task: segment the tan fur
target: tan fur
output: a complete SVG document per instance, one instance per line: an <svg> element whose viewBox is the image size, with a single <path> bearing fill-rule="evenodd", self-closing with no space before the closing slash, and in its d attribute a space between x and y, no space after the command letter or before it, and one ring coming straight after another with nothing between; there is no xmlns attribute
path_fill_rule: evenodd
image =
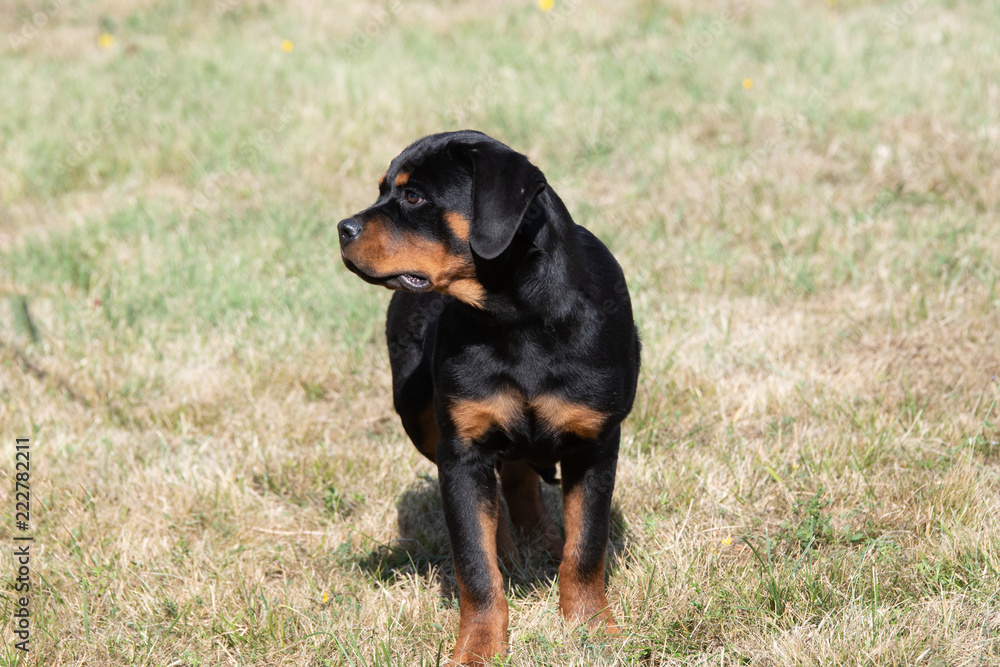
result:
<svg viewBox="0 0 1000 667"><path fill-rule="evenodd" d="M523 416L525 405L524 396L513 390L503 390L486 399L457 401L450 407L450 413L460 438L467 444L479 439L495 426L507 431Z"/></svg>
<svg viewBox="0 0 1000 667"><path fill-rule="evenodd" d="M531 402L531 406L540 420L556 433L572 433L583 438L594 439L599 435L608 415L578 403L571 402L550 394L536 397Z"/></svg>
<svg viewBox="0 0 1000 667"><path fill-rule="evenodd" d="M603 554L599 567L589 576L581 575L578 568L580 540L586 520L583 493L579 486L564 493L564 520L566 531L566 541L563 560L559 567L559 608L568 622L579 624L586 624L593 629L601 628L605 634L620 634L620 629L610 610L606 596L604 581L605 564Z"/></svg>
<svg viewBox="0 0 1000 667"><path fill-rule="evenodd" d="M366 222L361 236L343 250L346 257L363 271L371 275L384 276L406 273L419 273L427 276L434 290L451 296L475 307L482 307L485 297L485 290L475 277L475 271L470 257L464 257L451 252L445 244L408 232L393 232L383 218L373 218Z"/></svg>
<svg viewBox="0 0 1000 667"><path fill-rule="evenodd" d="M544 425L554 433L569 433L585 438L592 439L598 437L608 415L578 403L574 403L550 394L538 396L527 402L520 393L513 390L504 390L486 399L456 401L450 412L459 434L468 443L479 439L496 425L506 431L521 418L526 410L530 408Z"/></svg>
<svg viewBox="0 0 1000 667"><path fill-rule="evenodd" d="M455 236L463 241L468 241L470 226L470 221L463 215L455 211L447 211L444 215L445 220L451 230Z"/></svg>
<svg viewBox="0 0 1000 667"><path fill-rule="evenodd" d="M564 542L544 503L541 492L539 475L527 462L507 461L501 465L500 475L503 494L509 511L511 523L525 535L540 539L542 546L558 560L562 557Z"/></svg>
<svg viewBox="0 0 1000 667"><path fill-rule="evenodd" d="M494 655L506 653L507 647L508 615L507 604L504 594L502 576L497 565L497 554L498 506L483 506L479 511L480 525L480 537L489 570L493 597L488 606L477 608L470 603L471 595L463 578L457 575L460 598L460 613L459 634L452 660L462 665L482 665Z"/></svg>
<svg viewBox="0 0 1000 667"><path fill-rule="evenodd" d="M436 451L440 438L440 434L435 415L433 403L431 402L419 416L419 422L422 438L419 447L421 451L431 460L435 460Z"/></svg>

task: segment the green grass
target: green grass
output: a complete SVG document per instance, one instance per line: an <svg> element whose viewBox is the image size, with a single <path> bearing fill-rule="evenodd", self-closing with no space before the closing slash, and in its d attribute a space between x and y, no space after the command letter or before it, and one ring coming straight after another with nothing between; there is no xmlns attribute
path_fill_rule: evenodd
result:
<svg viewBox="0 0 1000 667"><path fill-rule="evenodd" d="M626 272L645 344L638 401L623 434L608 593L628 635L610 643L564 625L558 615L554 564L526 545L524 568L508 573L512 665L667 665L992 664L1000 661L1000 381L1000 276L999 15L994 4L816 2L781 5L630 1L610 7L558 0L550 13L529 2L506 5L404 1L383 6L307 3L99 0L38 6L17 0L0 10L0 435L33 437L33 652L27 659L12 648L13 569L0 567L0 664L177 665L443 665L457 633L457 597L434 471L408 443L392 411L382 330L388 294L356 280L340 263L335 224L374 200L378 178L398 151L423 134L470 126L529 154L576 216L610 245ZM4 543L13 537L13 464L0 471Z"/></svg>

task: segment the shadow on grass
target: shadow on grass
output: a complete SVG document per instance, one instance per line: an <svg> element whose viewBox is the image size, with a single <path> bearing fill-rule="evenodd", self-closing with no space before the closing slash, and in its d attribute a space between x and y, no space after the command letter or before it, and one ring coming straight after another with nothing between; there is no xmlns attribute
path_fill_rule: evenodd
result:
<svg viewBox="0 0 1000 667"><path fill-rule="evenodd" d="M437 477L422 475L397 500L397 520L400 537L389 544L382 544L353 560L360 570L373 579L382 582L389 582L414 574L426 580L440 584L443 599L457 600L457 586ZM558 574L558 563L531 536L515 535L522 563L509 568L500 566L510 585L511 593L515 598L526 598L539 588L548 588ZM632 539L617 502L612 503L610 544L607 570L609 574L617 571L630 559ZM543 496L550 513L563 533L561 492L558 485L543 484Z"/></svg>

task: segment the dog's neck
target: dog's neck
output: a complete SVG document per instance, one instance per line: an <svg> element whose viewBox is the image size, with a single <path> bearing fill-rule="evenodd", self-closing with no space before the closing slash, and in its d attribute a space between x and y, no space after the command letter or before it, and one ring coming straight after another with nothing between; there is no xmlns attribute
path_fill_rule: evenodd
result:
<svg viewBox="0 0 1000 667"><path fill-rule="evenodd" d="M566 319L573 311L579 277L574 274L582 268L577 258L581 251L576 236L573 232L574 223L559 197L549 188L545 188L530 205L524 221L507 250L498 259L478 263L477 270L488 292L483 315L494 324L514 324L527 321L557 321Z"/></svg>

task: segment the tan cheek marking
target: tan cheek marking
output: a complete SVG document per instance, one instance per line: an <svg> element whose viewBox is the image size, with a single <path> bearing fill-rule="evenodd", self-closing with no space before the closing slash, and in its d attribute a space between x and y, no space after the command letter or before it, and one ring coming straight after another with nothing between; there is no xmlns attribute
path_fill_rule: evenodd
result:
<svg viewBox="0 0 1000 667"><path fill-rule="evenodd" d="M387 173L382 175L380 179L378 184L380 188L385 185Z"/></svg>
<svg viewBox="0 0 1000 667"><path fill-rule="evenodd" d="M512 390L506 390L482 400L459 400L452 405L449 411L459 436L465 444L469 444L485 435L489 430L496 426L507 432L522 418L525 408L525 402L522 395Z"/></svg>
<svg viewBox="0 0 1000 667"><path fill-rule="evenodd" d="M444 218L447 224L455 236L461 240L467 242L469 237L470 222L466 217L455 211L449 211L444 214Z"/></svg>
<svg viewBox="0 0 1000 667"><path fill-rule="evenodd" d="M385 276L411 272L425 273L435 284L439 282L450 282L449 278L454 279L461 268L443 245L410 233L403 234L401 238L387 232L388 228L386 221L380 218L374 218L366 222L359 238L347 247L345 254L362 269L374 275Z"/></svg>
<svg viewBox="0 0 1000 667"><path fill-rule="evenodd" d="M608 415L581 404L570 402L553 395L543 395L532 399L531 406L540 420L549 428L557 433L572 433L582 438L591 439L597 438Z"/></svg>
<svg viewBox="0 0 1000 667"><path fill-rule="evenodd" d="M401 187L406 184L407 184L411 173L405 172L400 172L397 176L395 180L395 187Z"/></svg>
<svg viewBox="0 0 1000 667"><path fill-rule="evenodd" d="M386 232L388 227L383 219L375 218L366 223L360 237L348 246L344 254L364 271L379 276L386 276L413 272L422 273L428 277L434 290L454 297L475 307L482 308L485 297L485 290L475 278L475 270L469 258L460 256L450 252L446 245L408 232L400 239Z"/></svg>
<svg viewBox="0 0 1000 667"><path fill-rule="evenodd" d="M388 234L388 226L384 219L376 217L365 222L362 232L359 238L350 244L342 251L345 256L363 270L370 272L381 273L381 266L391 259L391 254L398 245L398 240Z"/></svg>
<svg viewBox="0 0 1000 667"><path fill-rule="evenodd" d="M388 274L415 271L425 274L430 280L434 290L454 297L475 307L482 307L485 297L485 290L475 278L475 271L469 259L454 254L448 250L444 244L426 239L409 233L405 238L402 252L383 273Z"/></svg>
<svg viewBox="0 0 1000 667"><path fill-rule="evenodd" d="M478 308L483 308L485 297L485 290L479 282L473 279L460 279L451 284L446 293L461 301Z"/></svg>

